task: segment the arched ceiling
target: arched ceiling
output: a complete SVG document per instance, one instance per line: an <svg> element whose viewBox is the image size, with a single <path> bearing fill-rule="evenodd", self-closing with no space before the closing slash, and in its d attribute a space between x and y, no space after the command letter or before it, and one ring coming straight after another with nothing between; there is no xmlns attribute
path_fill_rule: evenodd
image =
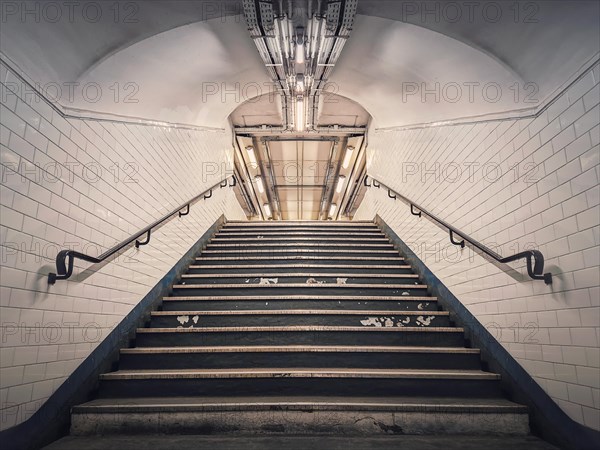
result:
<svg viewBox="0 0 600 450"><path fill-rule="evenodd" d="M537 22L525 23L524 16L515 21L504 8L502 20L494 23L480 13L453 23L443 15L439 21L403 10L402 5L444 4L440 2L408 2L360 0L353 32L330 79L339 94L360 104L372 115L377 126L407 125L512 110L533 105L513 100L513 91L506 92L515 82L523 90L527 82L534 82L538 89L536 99L544 99L599 51L600 39L598 28L599 5L598 1L534 2L539 8L533 17ZM97 102L90 102L77 95L72 105L60 98L63 105L101 112L204 126L225 127L230 113L258 92L255 85L268 90L268 76L246 28L239 3L223 1L223 7L215 10L215 2L189 1L143 1L135 15L136 22L115 21L107 9L98 24L83 20L50 22L23 21L18 15L5 16L0 30L0 51L38 83L99 83L105 95ZM500 101L465 101L465 91L459 102L437 101L430 94L423 103L417 94L403 99L406 83L416 83L421 88L437 81L453 99L452 83L495 82L504 87ZM139 103L115 102L109 87L118 82L123 95L133 91L123 91L125 83L134 83L139 89L134 97Z"/></svg>

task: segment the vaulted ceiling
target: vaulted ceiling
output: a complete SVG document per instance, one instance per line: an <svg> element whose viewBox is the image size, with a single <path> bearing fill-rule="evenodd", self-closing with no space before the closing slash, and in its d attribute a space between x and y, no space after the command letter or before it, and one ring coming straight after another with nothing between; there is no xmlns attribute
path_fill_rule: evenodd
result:
<svg viewBox="0 0 600 450"><path fill-rule="evenodd" d="M41 84L96 81L102 84L135 82L139 87L137 104L115 103L107 99L94 105L76 104L72 106L126 115L206 126L224 127L231 112L257 94L249 88L245 95L228 94L220 86L243 86L268 84L270 80L246 28L241 2L185 1L136 1L137 10L122 10L117 22L108 8L98 22L61 20L57 22L22 20L19 14L6 16L0 28L0 51L33 79ZM453 118L515 107L514 102L495 104L461 104L453 108L431 102L424 106L419 102L402 103L401 82L472 81L492 80L502 84L533 82L539 87L538 99L542 99L554 91L579 67L599 53L600 37L596 21L600 13L598 1L537 1L533 10L523 8L516 22L509 9L503 9L501 19L493 23L493 11L474 8L472 21L463 8L461 20L452 23L452 10L441 11L441 20L421 14L428 6L444 2L399 2L391 0L359 0L354 28L331 78L340 94L361 104L373 117L376 122L386 126ZM415 14L401 5L418 6ZM212 95L216 83L220 90ZM125 20L130 13L132 22Z"/></svg>
<svg viewBox="0 0 600 450"><path fill-rule="evenodd" d="M264 198L250 186L245 195L253 198L255 210L268 203L278 218L325 218L332 202L341 208L357 196L350 191L355 180L348 173L347 190L332 194L347 146L356 146L358 156L364 142L360 128L403 126L466 118L517 114L549 97L584 65L598 58L600 1L559 1L515 2L488 2L501 5L500 12L484 2L467 9L463 2L401 2L390 0L360 0L351 33L330 76L330 94L320 99L316 126L323 128L303 142L302 135L278 132L283 122L281 99L249 33L241 1L152 1L122 2L118 17L107 7L99 20L25 20L17 13L5 14L0 31L0 56L40 86L97 83L105 95L93 103L77 95L72 102L64 92L58 100L62 106L87 113L236 130L237 165L249 186L255 176L242 151L253 145L258 158L267 162L259 171L268 185ZM274 162L287 162L302 166L301 182L289 183ZM308 175L307 161L325 161L332 178ZM303 11L317 6L317 0L293 0L289 5ZM439 95L452 98L458 96L456 101L439 101ZM358 174L361 162L349 169ZM503 91L499 99L495 101L495 89ZM337 133L338 127L355 129ZM118 101L114 96L115 85L119 91ZM266 128L265 133L255 132L258 127ZM32 7L40 2L24 2Z"/></svg>

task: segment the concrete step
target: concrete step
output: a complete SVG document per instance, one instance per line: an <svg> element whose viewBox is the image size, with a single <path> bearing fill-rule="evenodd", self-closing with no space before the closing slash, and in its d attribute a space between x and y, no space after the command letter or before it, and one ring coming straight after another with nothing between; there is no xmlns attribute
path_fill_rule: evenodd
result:
<svg viewBox="0 0 600 450"><path fill-rule="evenodd" d="M279 272L228 274L188 273L181 276L179 283L216 285L225 284L258 284L267 282L276 279L279 284L297 283L302 284L312 283L337 284L343 282L350 285L355 284L408 284L413 283L419 280L418 274L378 274L360 273L354 274L346 272L332 273L325 276L321 273L313 272L308 271L304 273L294 272L283 274Z"/></svg>
<svg viewBox="0 0 600 450"><path fill-rule="evenodd" d="M221 346L242 345L348 345L371 346L427 346L458 347L465 346L464 329L456 327L371 327L299 325L295 326L214 327L190 328L138 328L136 336L136 345L141 347L166 346Z"/></svg>
<svg viewBox="0 0 600 450"><path fill-rule="evenodd" d="M431 397L443 396L450 392L457 397L494 398L500 396L499 375L478 370L426 370L404 369L358 369L338 368L326 369L304 368L266 368L262 369L198 369L164 370L121 370L101 375L99 397L104 398L121 396L143 397L152 392L157 396L235 396L252 395L263 396L280 395L284 396L313 395L348 396L374 396L409 395Z"/></svg>
<svg viewBox="0 0 600 450"><path fill-rule="evenodd" d="M272 230L275 229L285 229L293 227L299 227L311 229L360 229L367 228L380 230L378 226L373 222L358 222L354 223L332 222L310 223L286 221L282 222L248 222L244 223L240 222L235 223L231 222L224 225L221 229L241 228L246 229L263 228Z"/></svg>
<svg viewBox="0 0 600 450"><path fill-rule="evenodd" d="M274 226L269 224L243 225L240 224L234 225L229 224L222 227L219 231L220 233L230 231L246 231L250 232L261 231L276 232L293 230L308 231L315 233L334 231L354 233L352 232L370 232L381 233L381 229L372 223L370 224L360 224L351 226L334 224L328 225L285 224Z"/></svg>
<svg viewBox="0 0 600 450"><path fill-rule="evenodd" d="M487 447L488 440L478 441L478 445L468 449L494 448L518 450L513 446L506 447L512 436L529 434L527 408L503 399L470 399L451 397L420 397L408 395L381 397L355 396L350 398L333 396L319 397L300 396L293 398L274 396L265 398L246 396L240 398L222 397L152 397L102 398L74 407L71 434L80 436L128 433L169 434L197 434L228 435L235 434L270 435L268 439L252 449L268 449L291 448L272 434L290 437L294 435L315 434L321 436L293 449L316 448L332 448L324 435L351 436L342 448L431 448L466 449L459 444L465 436L454 436L445 445L424 447L417 442L405 447L401 441L380 441L366 447L360 447L360 436L379 436L397 434L394 439L406 439L412 434L462 435L469 433L484 436L502 435L502 446ZM227 449L252 446L252 437L244 436L242 441L228 441ZM195 436L191 447L178 447L171 437L171 445L163 448L198 448L201 436ZM138 437L122 448L136 448L145 440ZM540 447L530 445L521 450L534 450ZM447 444L457 443L456 448Z"/></svg>
<svg viewBox="0 0 600 450"><path fill-rule="evenodd" d="M119 364L120 370L147 369L192 369L199 368L206 369L229 368L269 368L276 360L278 367L293 368L330 368L343 367L347 368L400 369L452 369L473 370L480 369L480 351L476 349L454 347L345 346L236 346L214 347L141 347L121 349Z"/></svg>
<svg viewBox="0 0 600 450"><path fill-rule="evenodd" d="M211 249L203 250L200 255L202 257L212 257L217 256L221 257L240 256L246 257L263 256L277 257L284 256L293 256L300 255L317 256L362 257L367 256L380 257L399 256L398 250L392 249L357 249L352 246L344 248L331 248L327 249L323 248L272 248L268 249L262 248L248 248L242 245L242 248L234 249L219 249L215 250Z"/></svg>
<svg viewBox="0 0 600 450"><path fill-rule="evenodd" d="M252 227L259 226L267 226L271 228L283 227L293 225L313 226L336 227L346 227L369 226L377 226L373 221L323 221L305 220L289 221L285 221L229 221L224 225L225 227L234 226Z"/></svg>
<svg viewBox="0 0 600 450"><path fill-rule="evenodd" d="M175 284L172 289L173 295L207 296L228 295L232 296L247 295L335 295L340 296L345 295L360 296L376 295L398 296L427 296L428 289L427 285L417 284L325 284L293 283L281 284L277 283L265 284L221 284L217 285L197 284L186 284Z"/></svg>
<svg viewBox="0 0 600 450"><path fill-rule="evenodd" d="M221 274L244 274L255 273L257 274L276 271L281 274L304 272L311 273L317 272L323 275L333 273L360 273L371 272L376 275L413 273L411 266L404 263L392 265L382 265L374 264L370 265L360 264L345 265L335 264L323 264L316 262L305 261L300 263L286 260L286 264L278 264L270 263L267 265L241 263L234 265L214 261L212 264L202 264L204 265L193 264L188 267L188 273Z"/></svg>
<svg viewBox="0 0 600 450"><path fill-rule="evenodd" d="M351 242L369 244L383 244L387 245L391 242L383 235L368 235L363 238L350 236L349 238L341 233L336 235L315 237L308 235L302 235L297 237L291 236L276 237L264 235L260 237L255 236L251 237L241 237L216 235L211 239L210 243L215 244L233 244L256 243L290 243L292 244L310 242L310 243L345 244Z"/></svg>
<svg viewBox="0 0 600 450"><path fill-rule="evenodd" d="M438 310L437 298L425 296L360 296L352 295L348 296L320 295L245 295L241 296L178 296L164 297L161 309L168 311L186 311L261 310L265 311L276 310L310 309L315 310L355 310L384 311L395 310L399 312L410 311L433 311Z"/></svg>
<svg viewBox="0 0 600 450"><path fill-rule="evenodd" d="M245 258L253 259L266 257L276 259L283 257L294 257L299 256L337 258L362 258L366 257L371 259L376 258L401 257L397 250L355 249L350 248L344 249L306 249L300 248L278 249L256 249L232 250L204 250L198 256L201 258Z"/></svg>
<svg viewBox="0 0 600 450"><path fill-rule="evenodd" d="M207 245L207 250L246 250L255 248L262 249L287 249L291 248L322 249L373 249L394 250L394 245L386 242L368 243L355 241L347 242L342 241L336 242L303 241L289 242L270 241L264 242L264 239L259 239L258 242L241 242L237 243L211 242Z"/></svg>
<svg viewBox="0 0 600 450"><path fill-rule="evenodd" d="M268 267L271 265L294 264L302 262L317 262L323 265L349 266L354 265L368 266L373 265L403 265L404 259L399 256L376 257L368 256L320 256L317 254L310 255L276 256L257 256L245 255L222 257L203 256L195 260L195 265L218 265L219 263L226 262L230 265L243 265L258 264L264 267Z"/></svg>
<svg viewBox="0 0 600 450"><path fill-rule="evenodd" d="M296 230L290 229L288 230L221 230L216 234L215 238L254 238L258 239L275 238L306 238L310 237L319 239L324 238L336 238L345 237L367 239L369 238L378 239L386 238L380 230L354 230L350 231L344 230L306 230L298 229Z"/></svg>
<svg viewBox="0 0 600 450"><path fill-rule="evenodd" d="M186 328L191 327L200 328L204 327L279 326L312 325L388 327L447 327L451 326L448 312L440 311L425 312L419 311L400 312L396 311L379 311L375 314L371 311L333 310L288 310L210 311L155 311L151 313L150 328Z"/></svg>
<svg viewBox="0 0 600 450"><path fill-rule="evenodd" d="M302 450L309 449L346 450L350 449L373 450L385 449L456 450L507 450L558 450L558 448L532 435L509 435L483 426L482 434L478 435L475 431L464 435L466 428L459 434L450 434L451 430L442 430L438 432L422 427L415 429L415 433L420 430L420 434L400 434L402 430L412 430L407 426L395 428L392 426L397 420L394 416L390 416L394 421L383 423L374 418L370 423L367 418L359 423L373 426L369 428L361 427L348 428L346 433L343 421L337 416L330 425L338 424L337 431L325 435L320 426L313 426L314 420L306 424L306 428L289 434L285 433L286 423L291 421L291 417L282 417L284 424L259 423L248 431L233 431L242 429L234 422L231 428L218 432L214 435L197 433L215 429L212 423L202 422L207 428L194 428L177 435L164 434L170 427L169 423L152 431L141 430L139 434L86 435L65 437L45 448L45 450L112 450L116 448L143 450L195 450L199 448L209 448L213 450L229 450L242 448L246 450ZM505 419L493 418L501 427L510 427L511 422Z"/></svg>

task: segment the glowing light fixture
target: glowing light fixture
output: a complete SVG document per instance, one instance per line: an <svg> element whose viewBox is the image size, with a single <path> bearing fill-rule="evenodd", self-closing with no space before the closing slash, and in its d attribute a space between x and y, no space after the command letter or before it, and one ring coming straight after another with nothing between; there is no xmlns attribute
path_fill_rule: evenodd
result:
<svg viewBox="0 0 600 450"><path fill-rule="evenodd" d="M329 215L331 218L334 214L336 210L338 204L332 203L329 210Z"/></svg>
<svg viewBox="0 0 600 450"><path fill-rule="evenodd" d="M297 64L304 64L305 62L305 46L303 40L299 40L296 44L295 55L295 60Z"/></svg>
<svg viewBox="0 0 600 450"><path fill-rule="evenodd" d="M263 193L264 191L264 184L261 176L259 175L257 175L254 177L255 183L260 193Z"/></svg>
<svg viewBox="0 0 600 450"><path fill-rule="evenodd" d="M270 206L268 203L266 203L263 205L265 212L265 213L267 217L271 217L272 216Z"/></svg>
<svg viewBox="0 0 600 450"><path fill-rule="evenodd" d="M296 107L296 121L295 128L296 126L296 131L300 132L304 131L305 122L304 107L303 97L299 96L298 98L297 96Z"/></svg>
<svg viewBox="0 0 600 450"><path fill-rule="evenodd" d="M345 156L343 161L342 166L344 169L348 168L350 161L352 157L353 152L355 148L352 146L348 146L346 150Z"/></svg>
<svg viewBox="0 0 600 450"><path fill-rule="evenodd" d="M346 178L344 175L340 175L338 181L336 189L336 192L339 193L341 192L343 187L345 183Z"/></svg>
<svg viewBox="0 0 600 450"><path fill-rule="evenodd" d="M246 149L248 151L248 155L251 165L255 166L256 168L257 164L257 161L255 156L254 149L252 146L247 146Z"/></svg>

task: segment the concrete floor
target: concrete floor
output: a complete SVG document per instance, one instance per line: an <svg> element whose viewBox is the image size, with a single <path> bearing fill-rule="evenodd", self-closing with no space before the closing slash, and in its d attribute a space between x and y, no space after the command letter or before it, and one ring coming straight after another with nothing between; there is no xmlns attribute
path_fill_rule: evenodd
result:
<svg viewBox="0 0 600 450"><path fill-rule="evenodd" d="M128 436L120 436L92 436L78 437L68 436L48 446L45 450L112 450L116 449L131 450L157 450L176 449L180 450L203 449L218 450L233 449L256 450L317 450L321 449L334 450L381 450L385 449L454 450L557 450L557 448L533 436L518 437L446 436L391 436L369 437L293 436L277 436L262 437L252 436L234 436L230 437L216 436L175 435L150 436L146 435Z"/></svg>

